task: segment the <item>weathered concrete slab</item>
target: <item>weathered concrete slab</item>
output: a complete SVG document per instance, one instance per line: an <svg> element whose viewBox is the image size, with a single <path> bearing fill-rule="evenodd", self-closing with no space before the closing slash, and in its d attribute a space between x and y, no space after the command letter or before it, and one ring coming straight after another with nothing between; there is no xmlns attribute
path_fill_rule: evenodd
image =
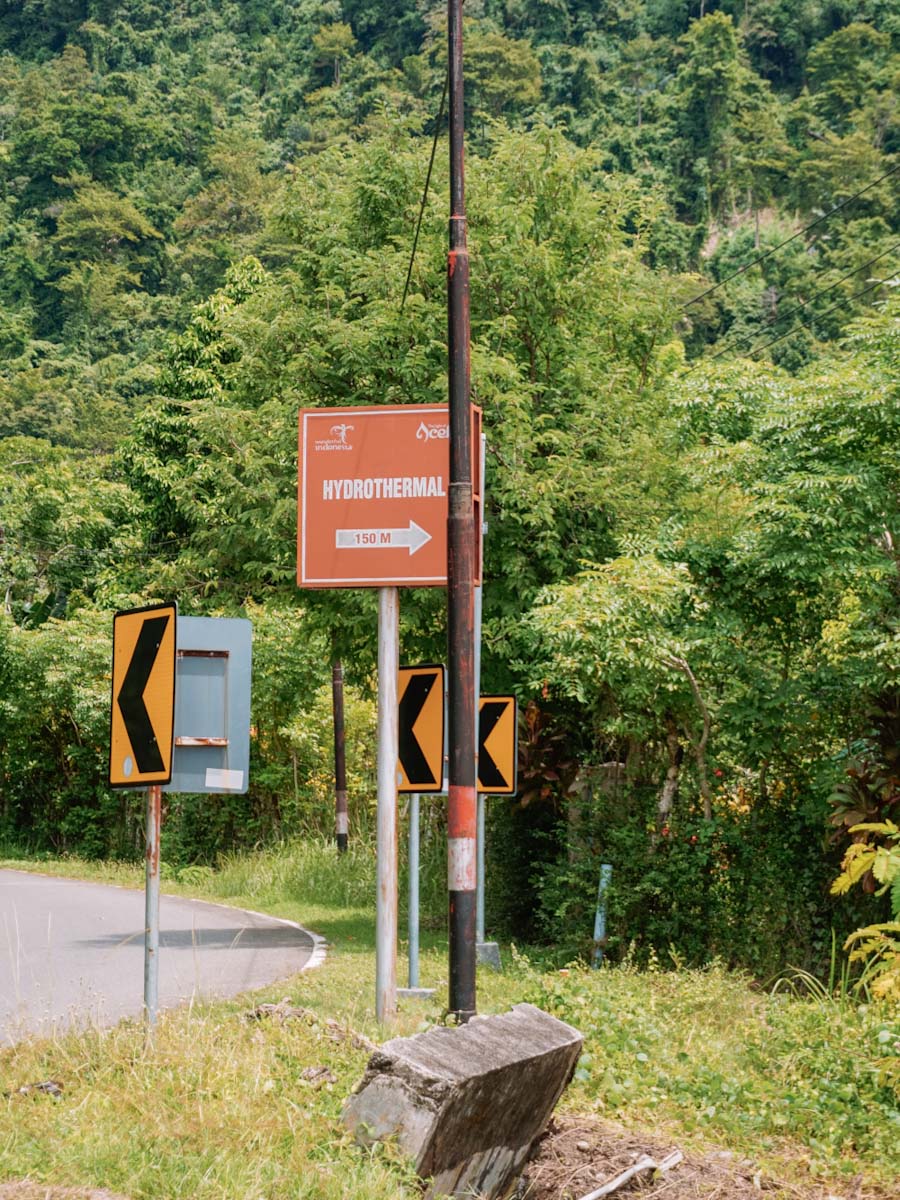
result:
<svg viewBox="0 0 900 1200"><path fill-rule="evenodd" d="M508 1195L523 1169L531 1147L544 1128L575 1067L584 1039L575 1029L529 1004L519 1004L509 1013L473 1020L462 1027L434 1029L414 1037L391 1039L373 1053L361 1083L345 1105L344 1120L363 1144L394 1136L423 1179L432 1179L425 1196L479 1197L495 1200Z"/></svg>

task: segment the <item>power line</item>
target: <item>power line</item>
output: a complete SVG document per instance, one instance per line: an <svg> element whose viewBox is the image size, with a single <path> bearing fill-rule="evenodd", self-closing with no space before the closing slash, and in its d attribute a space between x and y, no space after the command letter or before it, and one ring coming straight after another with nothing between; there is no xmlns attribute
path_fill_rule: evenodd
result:
<svg viewBox="0 0 900 1200"><path fill-rule="evenodd" d="M854 300L866 294L875 288L889 282L890 278L875 280L866 287L854 293L850 296L837 302L816 316L814 320L820 320L847 302ZM746 357L753 356L788 337L799 328L806 328L812 330L811 323L804 321L798 321L786 332L755 347L749 351ZM712 360L716 355L707 359L703 359L690 370L686 375L691 373L698 366Z"/></svg>
<svg viewBox="0 0 900 1200"><path fill-rule="evenodd" d="M410 257L409 265L399 312L403 312L411 278L419 237L423 215L429 189L447 93L449 80L449 68L445 74L443 87L439 109L435 124L435 129L430 158L420 206L413 245Z"/></svg>
<svg viewBox="0 0 900 1200"><path fill-rule="evenodd" d="M835 213L900 170L900 162L894 167L865 187L848 197L833 208L783 241L709 288L679 306L683 309L689 307L708 295L716 291L730 281L745 272L828 219Z"/></svg>
<svg viewBox="0 0 900 1200"><path fill-rule="evenodd" d="M792 316L803 308L807 307L818 297L834 290L838 285L854 275L866 269L876 262L900 248L899 241L880 254L875 256L866 262L854 268L829 285L815 291L805 300L777 316L776 323ZM745 334L708 357L700 359L697 365L701 362L705 363L710 362L718 358L744 343L752 341L756 334Z"/></svg>

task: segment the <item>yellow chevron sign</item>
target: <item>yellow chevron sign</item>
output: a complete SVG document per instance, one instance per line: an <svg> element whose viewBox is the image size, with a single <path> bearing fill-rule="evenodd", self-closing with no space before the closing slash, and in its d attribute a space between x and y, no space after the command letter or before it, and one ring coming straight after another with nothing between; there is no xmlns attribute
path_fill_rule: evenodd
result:
<svg viewBox="0 0 900 1200"><path fill-rule="evenodd" d="M517 789L517 704L515 696L481 696L479 704L478 743L478 791L483 794L514 795Z"/></svg>
<svg viewBox="0 0 900 1200"><path fill-rule="evenodd" d="M442 791L444 770L444 667L440 665L425 665L413 667L400 667L398 682L399 719L398 736L399 759L398 766L398 791L402 793L434 793Z"/></svg>
<svg viewBox="0 0 900 1200"><path fill-rule="evenodd" d="M131 787L167 783L171 778L174 729L176 631L177 610L174 603L118 612L114 618L109 777L111 787Z"/></svg>

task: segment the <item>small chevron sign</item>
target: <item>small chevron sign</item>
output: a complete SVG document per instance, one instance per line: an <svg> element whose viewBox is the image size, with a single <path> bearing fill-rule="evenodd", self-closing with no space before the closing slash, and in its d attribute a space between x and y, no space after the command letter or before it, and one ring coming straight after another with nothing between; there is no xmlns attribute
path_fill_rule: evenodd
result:
<svg viewBox="0 0 900 1200"><path fill-rule="evenodd" d="M171 780L174 731L176 632L177 610L176 604L163 604L118 612L114 618L109 776L111 787L135 787L167 783Z"/></svg>

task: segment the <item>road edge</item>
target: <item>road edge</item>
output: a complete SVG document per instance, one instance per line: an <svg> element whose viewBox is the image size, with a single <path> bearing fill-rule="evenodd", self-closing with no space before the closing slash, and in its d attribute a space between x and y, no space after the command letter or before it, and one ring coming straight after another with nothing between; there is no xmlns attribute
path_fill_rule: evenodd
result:
<svg viewBox="0 0 900 1200"><path fill-rule="evenodd" d="M162 887L160 895L240 912L297 929L309 937L313 943L313 949L309 959L296 974L320 967L325 962L329 943L325 938L297 922L290 919L276 916L272 914L198 896L185 895L181 893L168 892ZM49 872L18 867L7 866L0 864L0 869L23 874L38 875L44 878L58 880L69 880L85 884L138 892L143 889L123 884L91 879L85 879L78 876L58 875Z"/></svg>

